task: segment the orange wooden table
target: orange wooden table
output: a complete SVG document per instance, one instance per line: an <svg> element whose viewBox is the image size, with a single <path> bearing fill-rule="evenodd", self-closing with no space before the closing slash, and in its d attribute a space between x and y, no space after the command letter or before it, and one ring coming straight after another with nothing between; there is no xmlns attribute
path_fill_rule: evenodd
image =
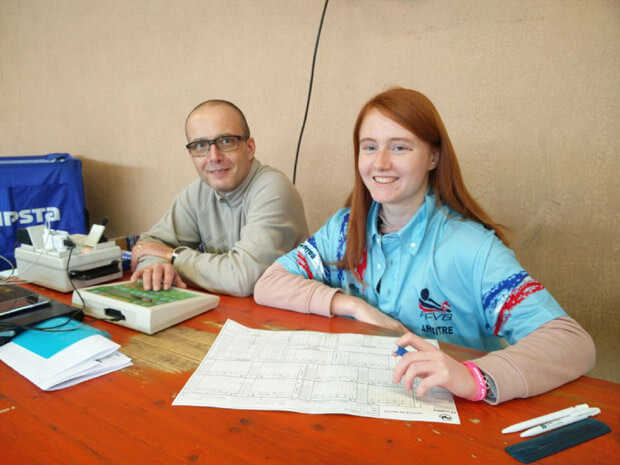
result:
<svg viewBox="0 0 620 465"><path fill-rule="evenodd" d="M93 324L107 332L134 361L134 366L60 391L44 392L0 362L0 464L124 464L379 464L400 465L408 463L481 464L519 463L505 452L504 447L520 441L518 434L502 435L499 430L513 423L581 403L599 407L603 411L597 418L611 426L611 433L541 460L541 464L615 464L620 453L620 384L584 377L546 394L525 400L515 400L496 406L456 399L461 425L375 419L336 414L314 415L289 412L236 410L199 407L171 406L172 401L203 358L227 318L253 328L362 333L388 335L385 330L348 319L311 316L260 306L251 299L222 296L220 304L216 309L152 336L141 334L103 321ZM478 352L442 343L442 348L459 359L473 358ZM68 302L71 294L61 294L34 286L27 286L61 301Z"/></svg>

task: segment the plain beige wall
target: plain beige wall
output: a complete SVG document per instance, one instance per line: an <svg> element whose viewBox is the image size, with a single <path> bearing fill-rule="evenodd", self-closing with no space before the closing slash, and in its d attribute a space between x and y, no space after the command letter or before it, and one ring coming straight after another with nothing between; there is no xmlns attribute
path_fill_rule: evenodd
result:
<svg viewBox="0 0 620 465"><path fill-rule="evenodd" d="M316 229L344 202L352 181L351 129L362 102L391 85L411 87L426 93L438 107L454 143L468 187L495 219L513 229L512 244L521 262L596 339L599 363L592 375L619 381L620 330L618 157L620 137L619 47L620 1L425 0L332 0L328 7L318 53L311 104L300 152L297 180L311 228ZM292 176L296 145L304 114L313 50L324 0L241 0L233 1L159 0L0 0L0 154L8 156L68 152L82 159L87 205L94 221L109 215L108 236L141 233L166 211L176 193L196 177L184 148L183 122L189 110L207 98L231 99L244 110L257 142L257 157Z"/></svg>

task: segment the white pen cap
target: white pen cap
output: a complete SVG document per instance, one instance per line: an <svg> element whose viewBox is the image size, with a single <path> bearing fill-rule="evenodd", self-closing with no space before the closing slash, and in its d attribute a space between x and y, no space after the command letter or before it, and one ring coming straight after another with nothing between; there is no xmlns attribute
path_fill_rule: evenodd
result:
<svg viewBox="0 0 620 465"><path fill-rule="evenodd" d="M579 413L583 410L589 408L589 404L578 404L578 405L547 414L542 416L533 418L525 421L514 424L505 428L501 432L504 434L511 433L530 428L535 426L558 418Z"/></svg>

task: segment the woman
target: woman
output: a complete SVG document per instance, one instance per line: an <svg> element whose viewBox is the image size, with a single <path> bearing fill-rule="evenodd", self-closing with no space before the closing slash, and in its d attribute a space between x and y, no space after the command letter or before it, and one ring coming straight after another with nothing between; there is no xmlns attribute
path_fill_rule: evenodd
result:
<svg viewBox="0 0 620 465"><path fill-rule="evenodd" d="M422 93L397 87L377 95L362 107L354 128L355 183L346 208L339 211L311 238L270 266L254 289L255 300L260 304L327 316L342 315L406 333L396 343L416 349L405 354L396 365L393 382L403 381L409 390L418 376L417 395L422 396L434 386L440 386L461 397L495 404L517 397L537 395L581 376L594 367L595 349L591 338L576 321L567 316L548 291L525 272L505 243L504 234L467 192L450 139L433 104ZM488 355L462 364L422 339L430 338L487 351ZM501 350L503 338L511 345Z"/></svg>

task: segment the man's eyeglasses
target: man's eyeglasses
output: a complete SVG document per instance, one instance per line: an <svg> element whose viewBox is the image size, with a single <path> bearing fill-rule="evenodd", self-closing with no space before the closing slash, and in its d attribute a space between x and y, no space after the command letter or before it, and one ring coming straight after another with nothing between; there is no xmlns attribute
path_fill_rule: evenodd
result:
<svg viewBox="0 0 620 465"><path fill-rule="evenodd" d="M211 145L216 145L219 150L223 152L227 152L232 151L238 148L240 139L244 141L249 140L249 136L228 135L222 136L212 140L203 139L194 141L187 144L186 147L192 157L200 157L205 156L209 153Z"/></svg>

